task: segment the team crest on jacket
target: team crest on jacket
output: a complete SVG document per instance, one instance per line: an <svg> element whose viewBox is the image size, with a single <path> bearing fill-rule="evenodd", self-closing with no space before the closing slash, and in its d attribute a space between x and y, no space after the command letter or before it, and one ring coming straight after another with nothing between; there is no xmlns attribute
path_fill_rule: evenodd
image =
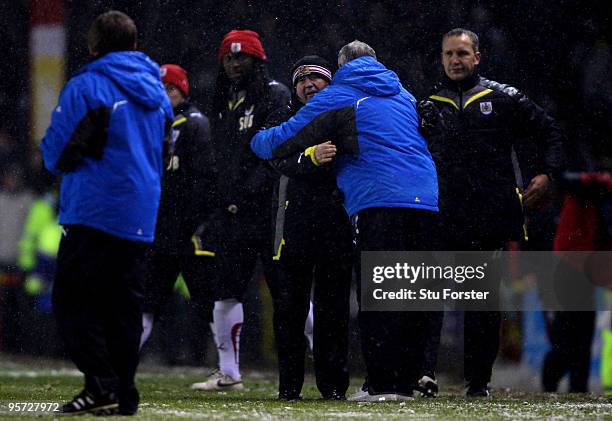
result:
<svg viewBox="0 0 612 421"><path fill-rule="evenodd" d="M487 115L491 114L493 109L492 105L493 104L489 101L485 102L481 102L480 105L480 110L482 114Z"/></svg>
<svg viewBox="0 0 612 421"><path fill-rule="evenodd" d="M252 127L254 115L252 114L254 110L254 105L251 106L251 107L245 110L245 112L244 117L240 117L239 120L239 131L243 131L247 130Z"/></svg>

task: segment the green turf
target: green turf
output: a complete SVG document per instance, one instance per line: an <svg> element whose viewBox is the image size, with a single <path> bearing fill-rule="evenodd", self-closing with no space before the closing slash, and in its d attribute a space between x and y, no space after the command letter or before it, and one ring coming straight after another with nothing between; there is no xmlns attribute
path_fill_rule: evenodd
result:
<svg viewBox="0 0 612 421"><path fill-rule="evenodd" d="M605 398L592 395L542 394L527 394L514 391L494 391L492 398L466 400L458 387L447 389L436 399L417 398L413 401L401 403L375 403L361 404L349 402L333 402L320 400L311 378L307 382L304 391L304 400L297 402L283 402L275 400L276 391L274 374L248 373L245 385L247 390L239 393L207 394L190 390L188 386L193 382L202 380L204 371L189 369L161 369L143 368L136 379L142 396L139 414L131 419L153 420L192 419L245 420L317 420L344 419L357 420L442 419L465 420L483 419L502 420L531 419L612 419L612 402ZM4 362L0 362L0 417L17 418L15 414L7 412L7 402L63 402L70 399L80 390L82 379L74 370L60 366L50 369L26 362L8 363L4 356ZM18 418L53 419L50 415L32 414ZM102 419L99 417L80 417L79 419Z"/></svg>

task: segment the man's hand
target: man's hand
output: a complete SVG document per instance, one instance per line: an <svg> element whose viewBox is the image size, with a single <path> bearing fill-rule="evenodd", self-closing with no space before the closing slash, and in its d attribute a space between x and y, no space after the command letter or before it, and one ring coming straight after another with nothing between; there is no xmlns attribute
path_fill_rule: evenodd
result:
<svg viewBox="0 0 612 421"><path fill-rule="evenodd" d="M548 187L550 183L549 177L545 174L539 174L532 179L524 193L523 200L525 208L529 211L535 211L542 208L548 196Z"/></svg>
<svg viewBox="0 0 612 421"><path fill-rule="evenodd" d="M319 165L327 163L332 161L333 157L336 155L337 151L336 146L331 143L331 140L323 143L316 146L315 148L314 155L315 159Z"/></svg>
<svg viewBox="0 0 612 421"><path fill-rule="evenodd" d="M419 118L419 132L426 138L433 134L440 121L439 113L435 105L432 101L428 100L424 100L417 103L417 111Z"/></svg>

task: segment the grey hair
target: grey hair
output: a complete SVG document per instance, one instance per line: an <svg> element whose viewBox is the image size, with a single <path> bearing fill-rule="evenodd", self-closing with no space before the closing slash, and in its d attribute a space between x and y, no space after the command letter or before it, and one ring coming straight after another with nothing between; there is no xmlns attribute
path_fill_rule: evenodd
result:
<svg viewBox="0 0 612 421"><path fill-rule="evenodd" d="M340 50L338 54L338 67L342 66L348 62L363 56L368 56L372 57L376 60L376 54L374 49L367 44L358 40L354 40L348 44L344 45Z"/></svg>

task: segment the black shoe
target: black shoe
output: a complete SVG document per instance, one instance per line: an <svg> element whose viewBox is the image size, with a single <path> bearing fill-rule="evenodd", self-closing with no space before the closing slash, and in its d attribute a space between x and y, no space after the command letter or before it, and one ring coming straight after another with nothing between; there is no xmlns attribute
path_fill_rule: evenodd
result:
<svg viewBox="0 0 612 421"><path fill-rule="evenodd" d="M417 391L421 393L425 397L430 397L435 398L438 393L438 387L436 379L429 376L425 375L418 381L418 385L416 388Z"/></svg>
<svg viewBox="0 0 612 421"><path fill-rule="evenodd" d="M135 386L126 391L119 394L119 405L118 412L120 415L124 415L128 416L135 415L137 411L139 403L139 395L138 391Z"/></svg>
<svg viewBox="0 0 612 421"><path fill-rule="evenodd" d="M329 393L323 394L323 399L328 400L346 400L346 395L342 393L336 392L338 391L334 391Z"/></svg>
<svg viewBox="0 0 612 421"><path fill-rule="evenodd" d="M301 396L298 394L282 392L279 392L278 398L279 400L288 401L294 401L301 400Z"/></svg>
<svg viewBox="0 0 612 421"><path fill-rule="evenodd" d="M489 389L487 385L481 386L483 385L469 385L466 391L466 396L469 397L489 397L490 393Z"/></svg>
<svg viewBox="0 0 612 421"><path fill-rule="evenodd" d="M77 415L89 413L96 415L115 415L118 411L118 402L114 393L110 393L102 395L96 396L84 390L63 406L60 412L64 415Z"/></svg>

